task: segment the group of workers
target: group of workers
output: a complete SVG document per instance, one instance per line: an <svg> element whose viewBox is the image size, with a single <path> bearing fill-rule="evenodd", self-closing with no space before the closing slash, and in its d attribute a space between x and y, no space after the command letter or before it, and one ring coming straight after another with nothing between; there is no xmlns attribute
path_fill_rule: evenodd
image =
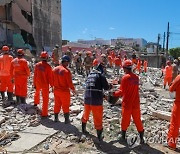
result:
<svg viewBox="0 0 180 154"><path fill-rule="evenodd" d="M54 121L59 122L58 115L61 110L63 111L66 125L70 123L69 115L70 117L70 99L71 97L70 92L72 92L75 96L77 93L73 84L71 71L68 67L72 61L72 57L66 54L63 55L61 59L61 64L56 58L54 69L48 62L48 54L46 51L42 51L40 55L41 61L35 64L33 80L33 85L35 89L34 100L34 106L37 106L40 102L40 93L42 93L42 97L43 99L41 117L48 117L49 92L51 87L54 94ZM113 64L118 63L118 66L122 67L124 74L121 80L120 86L118 90L111 93L115 97L122 97L122 109L121 132L121 139L125 141L126 139L126 132L130 124L131 118L132 117L139 133L141 143L144 143L144 128L141 119L139 87L139 76L133 72L137 69L140 74L141 70L142 62L133 56L131 60L125 56L121 63L116 59L121 59L120 55L115 56L111 51L107 59L111 59L108 64L111 68ZM87 52L84 62L87 61L93 65L85 65L87 75L85 92L84 97L84 111L81 119L82 125L82 133L87 135L86 125L89 119L89 116L92 111L95 128L100 142L103 138L103 108L104 90L110 90L112 87L112 83L108 83L105 75L106 71L106 56L100 55L100 60L95 56L93 60L89 60L88 58L92 58L91 52ZM8 100L13 101L13 93L15 94L17 103L26 103L27 91L27 82L30 75L30 71L28 67L28 62L23 58L24 54L24 49L18 49L17 52L18 56L14 59L8 54L9 50L8 46L3 46L2 49L3 54L0 57L0 90L3 101L5 98L5 93L7 90ZM179 113L180 107L180 75L178 75L173 82L169 83L170 91L176 91L176 96L173 108L170 126L168 136L168 146L174 149L176 148L176 143L179 131L180 123L180 117ZM147 72L147 62L144 61L145 68L144 71ZM81 65L77 65L78 71L82 71L80 68ZM79 52L77 59L80 57ZM111 58L113 54L114 58ZM57 51L58 47L56 47Z"/></svg>

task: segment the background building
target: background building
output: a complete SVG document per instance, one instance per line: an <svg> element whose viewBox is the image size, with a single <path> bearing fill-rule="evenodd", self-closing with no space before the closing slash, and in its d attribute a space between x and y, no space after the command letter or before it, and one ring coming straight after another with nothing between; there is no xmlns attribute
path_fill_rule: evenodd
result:
<svg viewBox="0 0 180 154"><path fill-rule="evenodd" d="M1 0L0 3L0 46L5 44L10 45L17 48L28 48L31 50L35 50L39 51L43 50L52 50L56 43L61 47L62 41L61 18L61 0L5 0Z"/></svg>

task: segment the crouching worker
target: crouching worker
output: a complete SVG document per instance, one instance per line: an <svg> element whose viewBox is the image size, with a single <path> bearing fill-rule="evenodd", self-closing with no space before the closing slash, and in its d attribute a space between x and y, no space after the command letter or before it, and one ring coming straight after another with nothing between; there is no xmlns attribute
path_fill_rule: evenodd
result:
<svg viewBox="0 0 180 154"><path fill-rule="evenodd" d="M125 141L126 133L126 131L130 123L131 117L131 115L133 119L138 131L140 136L141 144L144 143L144 139L143 138L144 134L144 130L143 125L141 119L140 106L139 87L139 77L135 74L132 71L132 62L129 60L125 60L123 64L123 69L125 73L126 74L122 77L121 84L119 90L114 92L113 95L115 96L119 96L123 97L122 102L122 111L121 132L121 138L124 142Z"/></svg>
<svg viewBox="0 0 180 154"><path fill-rule="evenodd" d="M70 89L72 90L73 94L77 94L76 93L74 86L72 82L72 76L70 70L67 68L70 62L70 60L69 56L65 55L62 58L62 60L61 65L54 68L53 71L53 78L54 94L55 104L54 109L54 113L55 117L54 121L57 122L59 121L58 116L59 113L62 107L62 109L64 114L65 120L65 124L66 124L70 123L69 116L70 98Z"/></svg>
<svg viewBox="0 0 180 154"><path fill-rule="evenodd" d="M95 66L88 76L86 81L86 85L84 101L84 110L83 115L81 120L82 122L82 130L83 134L85 134L87 133L86 128L86 124L89 119L89 116L91 112L92 111L95 128L97 131L97 135L100 142L103 138L102 136L103 128L102 124L103 116L103 89L107 91L110 87L104 75L103 74L103 68L101 64L97 65L99 66Z"/></svg>

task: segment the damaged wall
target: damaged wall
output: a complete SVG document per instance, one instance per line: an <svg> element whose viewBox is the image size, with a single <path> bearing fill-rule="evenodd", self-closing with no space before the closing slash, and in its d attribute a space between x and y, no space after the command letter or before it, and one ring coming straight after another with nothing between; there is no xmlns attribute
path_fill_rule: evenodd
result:
<svg viewBox="0 0 180 154"><path fill-rule="evenodd" d="M55 44L59 44L60 47L61 45L61 16L60 12L61 8L61 1L59 0L50 0L52 1L46 0L32 0L32 5L33 23L33 35L37 46L37 50L40 51L45 47L50 47L51 51L55 45Z"/></svg>

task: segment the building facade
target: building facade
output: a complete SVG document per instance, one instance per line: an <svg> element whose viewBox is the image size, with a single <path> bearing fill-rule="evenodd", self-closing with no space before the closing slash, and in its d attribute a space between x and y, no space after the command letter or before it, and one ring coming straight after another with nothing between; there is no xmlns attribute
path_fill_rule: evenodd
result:
<svg viewBox="0 0 180 154"><path fill-rule="evenodd" d="M60 47L62 43L61 17L61 0L50 0L52 1L46 0L1 0L0 3L0 46L5 44L10 45L17 48L28 48L31 50L36 50L39 52L44 49L45 50L52 50L57 43Z"/></svg>

